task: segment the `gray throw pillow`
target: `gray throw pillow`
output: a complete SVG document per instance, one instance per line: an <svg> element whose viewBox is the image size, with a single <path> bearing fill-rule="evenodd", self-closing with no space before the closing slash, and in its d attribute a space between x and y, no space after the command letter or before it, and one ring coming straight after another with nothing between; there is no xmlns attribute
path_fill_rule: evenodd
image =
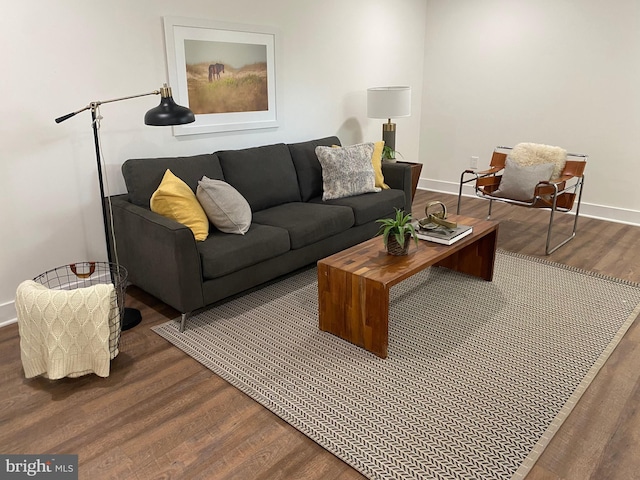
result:
<svg viewBox="0 0 640 480"><path fill-rule="evenodd" d="M541 181L548 181L551 177L555 164L551 163L528 166L521 166L508 157L507 157L499 188L493 195L499 197L523 201L529 201L533 199L536 185Z"/></svg>
<svg viewBox="0 0 640 480"><path fill-rule="evenodd" d="M322 200L342 198L372 192L380 192L381 188L375 187L375 173L373 168L372 159L374 148L374 143L364 143L343 147L337 147L317 146L315 151L322 168L323 190Z"/></svg>
<svg viewBox="0 0 640 480"><path fill-rule="evenodd" d="M198 183L196 192L196 196L211 223L219 230L225 233L242 234L246 233L250 228L252 217L251 209L246 199L232 186L224 181L211 179L204 176Z"/></svg>

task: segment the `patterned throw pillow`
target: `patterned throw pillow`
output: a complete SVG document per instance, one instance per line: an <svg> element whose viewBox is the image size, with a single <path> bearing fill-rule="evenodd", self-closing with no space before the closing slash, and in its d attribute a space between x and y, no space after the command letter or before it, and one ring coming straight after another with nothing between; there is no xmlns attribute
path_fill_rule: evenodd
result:
<svg viewBox="0 0 640 480"><path fill-rule="evenodd" d="M374 143L364 143L343 147L336 147L317 146L315 151L322 168L323 188L323 201L373 192L380 192L381 188L375 186L375 174L372 162Z"/></svg>

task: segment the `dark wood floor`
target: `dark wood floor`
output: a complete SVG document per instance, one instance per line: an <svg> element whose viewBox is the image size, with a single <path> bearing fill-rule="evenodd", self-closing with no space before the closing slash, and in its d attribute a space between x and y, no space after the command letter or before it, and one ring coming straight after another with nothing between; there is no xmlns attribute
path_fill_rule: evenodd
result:
<svg viewBox="0 0 640 480"><path fill-rule="evenodd" d="M0 329L0 453L32 453L78 454L80 479L355 479L364 477L151 331L149 327L175 317L178 313L140 290L129 288L128 305L143 310L143 324L122 334L120 355L113 361L110 378L102 379L95 376L51 381L40 378L25 380L20 361L18 332L16 324ZM531 480L640 479L640 327L634 323L527 477ZM581 218L577 238L548 258L554 261L640 283L640 228ZM493 218L500 221L499 248L543 257L547 215L541 212L500 204L494 210ZM440 198L454 213L456 197L419 191L414 202L415 216L423 216L425 203ZM462 214L484 217L488 203L476 199L464 199ZM567 229L570 218L559 219Z"/></svg>

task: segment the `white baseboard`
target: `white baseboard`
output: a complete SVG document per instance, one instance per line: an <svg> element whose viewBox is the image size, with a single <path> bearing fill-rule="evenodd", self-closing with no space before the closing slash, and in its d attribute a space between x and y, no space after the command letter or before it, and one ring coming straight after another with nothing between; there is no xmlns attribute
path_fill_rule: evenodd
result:
<svg viewBox="0 0 640 480"><path fill-rule="evenodd" d="M0 304L0 328L17 322L17 314L15 308L15 301L5 302L7 303Z"/></svg>
<svg viewBox="0 0 640 480"><path fill-rule="evenodd" d="M580 208L580 216L598 219L637 226L640 226L640 211L587 203L583 201ZM418 188L436 192L458 195L459 183L448 182L430 179L420 178ZM463 186L463 196L473 197L475 196L473 188L469 185Z"/></svg>

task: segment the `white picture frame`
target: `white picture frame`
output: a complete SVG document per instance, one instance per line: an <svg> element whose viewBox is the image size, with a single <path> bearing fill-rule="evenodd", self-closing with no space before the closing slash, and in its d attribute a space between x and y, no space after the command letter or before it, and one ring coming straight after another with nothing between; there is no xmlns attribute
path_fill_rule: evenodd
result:
<svg viewBox="0 0 640 480"><path fill-rule="evenodd" d="M177 17L163 17L169 80L175 102L194 111L196 120L192 124L173 126L173 134L177 136L267 128L277 128L279 124L277 112L276 64L277 32L272 27L234 24L208 20Z"/></svg>

